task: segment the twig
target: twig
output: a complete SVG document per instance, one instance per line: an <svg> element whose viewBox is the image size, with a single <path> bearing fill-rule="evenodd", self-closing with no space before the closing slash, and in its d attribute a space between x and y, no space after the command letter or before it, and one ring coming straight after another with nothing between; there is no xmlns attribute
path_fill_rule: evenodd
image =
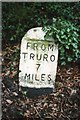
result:
<svg viewBox="0 0 80 120"><path fill-rule="evenodd" d="M34 108L37 114L41 119L41 120L45 120L42 118L41 117L41 116L35 106Z"/></svg>

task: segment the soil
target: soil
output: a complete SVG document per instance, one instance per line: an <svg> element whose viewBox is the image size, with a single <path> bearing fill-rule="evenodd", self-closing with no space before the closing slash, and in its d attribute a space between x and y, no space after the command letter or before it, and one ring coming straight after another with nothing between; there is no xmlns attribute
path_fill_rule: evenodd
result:
<svg viewBox="0 0 80 120"><path fill-rule="evenodd" d="M3 49L2 53L0 53L1 60L2 60L0 64L2 67L2 71L0 76L2 77L2 120L19 120L19 119L23 120L27 120L34 119L32 120L38 119L45 120L43 119L62 120L80 120L80 68L78 64L70 64L66 66L59 66L58 64L55 86L56 91L52 93L45 95L35 96L31 98L29 98L25 92L21 90L19 90L19 82L18 78L19 68L19 63L20 45L18 44L16 45L6 45L5 49Z"/></svg>

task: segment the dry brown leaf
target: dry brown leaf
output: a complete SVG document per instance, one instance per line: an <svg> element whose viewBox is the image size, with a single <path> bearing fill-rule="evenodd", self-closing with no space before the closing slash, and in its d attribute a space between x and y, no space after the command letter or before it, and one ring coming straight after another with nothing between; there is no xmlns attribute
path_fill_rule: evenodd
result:
<svg viewBox="0 0 80 120"><path fill-rule="evenodd" d="M28 110L24 113L24 117L28 118L30 115L30 111Z"/></svg>
<svg viewBox="0 0 80 120"><path fill-rule="evenodd" d="M8 70L5 75L6 76L8 76L10 73L10 71Z"/></svg>
<svg viewBox="0 0 80 120"><path fill-rule="evenodd" d="M5 101L10 104L11 104L13 103L14 102L8 99Z"/></svg>
<svg viewBox="0 0 80 120"><path fill-rule="evenodd" d="M17 73L17 71L12 71L12 75L11 73L10 76L12 79Z"/></svg>
<svg viewBox="0 0 80 120"><path fill-rule="evenodd" d="M17 96L19 95L15 92L13 92L13 95Z"/></svg>

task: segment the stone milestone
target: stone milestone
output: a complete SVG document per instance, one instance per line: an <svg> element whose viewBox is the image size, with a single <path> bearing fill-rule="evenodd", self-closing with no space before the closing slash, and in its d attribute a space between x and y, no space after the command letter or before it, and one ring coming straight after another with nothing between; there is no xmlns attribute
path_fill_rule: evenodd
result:
<svg viewBox="0 0 80 120"><path fill-rule="evenodd" d="M45 88L43 89L52 88L54 91L55 85L54 85L55 83L56 73L57 69L58 53L58 47L55 43L54 45L54 40L50 38L49 39L45 39L44 36L45 36L45 32L42 29L42 27L36 27L38 28L33 28L28 31L22 39L21 44L20 58L19 71L20 71L19 76L19 86L26 88L30 88L37 89L37 90L41 89Z"/></svg>

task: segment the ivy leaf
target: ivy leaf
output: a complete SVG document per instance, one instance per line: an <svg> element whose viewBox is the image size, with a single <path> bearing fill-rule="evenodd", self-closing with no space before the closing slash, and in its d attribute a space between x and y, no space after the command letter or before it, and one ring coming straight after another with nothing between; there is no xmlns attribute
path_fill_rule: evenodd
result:
<svg viewBox="0 0 80 120"><path fill-rule="evenodd" d="M68 62L71 62L72 60L72 58L70 57L68 57Z"/></svg>
<svg viewBox="0 0 80 120"><path fill-rule="evenodd" d="M70 46L66 45L66 49L69 49L69 47Z"/></svg>

